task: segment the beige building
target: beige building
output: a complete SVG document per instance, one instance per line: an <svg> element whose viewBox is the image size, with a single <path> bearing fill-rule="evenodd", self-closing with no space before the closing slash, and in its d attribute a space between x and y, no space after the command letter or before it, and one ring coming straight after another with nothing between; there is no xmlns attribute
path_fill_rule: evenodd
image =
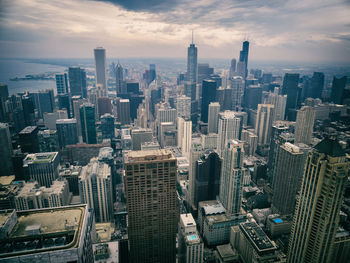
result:
<svg viewBox="0 0 350 263"><path fill-rule="evenodd" d="M295 143L300 143L311 144L312 140L312 136L314 123L315 119L315 111L313 107L308 106L304 106L299 110L298 110L295 128Z"/></svg>

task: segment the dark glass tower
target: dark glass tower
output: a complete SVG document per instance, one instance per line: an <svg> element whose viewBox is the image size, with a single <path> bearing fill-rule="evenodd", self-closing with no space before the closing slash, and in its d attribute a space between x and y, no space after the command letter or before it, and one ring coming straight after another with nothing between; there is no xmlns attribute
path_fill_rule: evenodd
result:
<svg viewBox="0 0 350 263"><path fill-rule="evenodd" d="M87 103L85 103L80 106L80 111L81 129L82 133L83 141L84 142L88 144L97 144L96 135L95 112L95 108L93 104Z"/></svg>
<svg viewBox="0 0 350 263"><path fill-rule="evenodd" d="M311 82L309 88L307 92L307 97L314 98L321 98L324 86L324 82L325 78L324 73L320 72L314 72L312 78L311 77Z"/></svg>
<svg viewBox="0 0 350 263"><path fill-rule="evenodd" d="M87 96L86 74L85 70L84 70L79 67L70 67L69 70L69 77L70 91L72 96L81 96L84 98L88 97Z"/></svg>
<svg viewBox="0 0 350 263"><path fill-rule="evenodd" d="M240 62L244 62L245 69L245 73L244 78L248 77L247 76L248 70L248 59L249 47L249 43L248 41L244 41L243 43L242 50L240 52L240 56L239 60Z"/></svg>
<svg viewBox="0 0 350 263"><path fill-rule="evenodd" d="M347 77L345 76L341 78L337 78L335 77L334 76L332 85L331 98L332 102L336 103L337 104L342 104L343 100L343 96L345 87L347 81Z"/></svg>
<svg viewBox="0 0 350 263"><path fill-rule="evenodd" d="M202 93L201 112L201 121L205 123L209 122L208 121L208 107L210 103L216 100L216 92L217 82L213 80L203 80L202 89Z"/></svg>
<svg viewBox="0 0 350 263"><path fill-rule="evenodd" d="M283 84L282 93L283 95L287 95L286 110L286 116L288 117L290 111L296 109L298 96L298 90L299 74L294 74L286 73L283 80Z"/></svg>
<svg viewBox="0 0 350 263"><path fill-rule="evenodd" d="M187 63L187 81L191 82L192 83L197 83L197 48L193 42L193 39L192 42L188 48Z"/></svg>

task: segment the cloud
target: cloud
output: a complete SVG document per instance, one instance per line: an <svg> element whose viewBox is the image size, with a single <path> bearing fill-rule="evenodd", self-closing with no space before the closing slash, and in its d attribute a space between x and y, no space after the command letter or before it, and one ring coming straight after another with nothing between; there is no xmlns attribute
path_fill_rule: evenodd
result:
<svg viewBox="0 0 350 263"><path fill-rule="evenodd" d="M168 10L173 7L177 5L179 1L177 0L146 0L148 1L142 0L98 0L96 1L104 2L108 2L132 11L143 11L156 12Z"/></svg>

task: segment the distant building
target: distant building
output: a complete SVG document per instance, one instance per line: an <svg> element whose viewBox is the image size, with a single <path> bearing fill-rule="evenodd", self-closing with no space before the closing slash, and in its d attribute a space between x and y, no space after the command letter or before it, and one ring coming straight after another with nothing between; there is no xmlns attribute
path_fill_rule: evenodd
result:
<svg viewBox="0 0 350 263"><path fill-rule="evenodd" d="M287 95L286 108L286 118L289 114L290 110L292 110L296 109L297 105L298 95L299 90L298 88L299 78L299 74L295 74L287 73L284 76L283 82L282 93L283 95ZM288 120L293 120L289 118L288 118Z"/></svg>
<svg viewBox="0 0 350 263"><path fill-rule="evenodd" d="M217 149L220 156L222 156L223 152L226 147L229 140L235 139L239 139L240 135L240 131L241 119L237 117L233 111L226 111L222 113L219 113L218 132L218 138Z"/></svg>
<svg viewBox="0 0 350 263"><path fill-rule="evenodd" d="M77 130L77 120L75 119L60 119L56 121L56 126L58 138L59 146L62 148L68 146L66 145L71 145L76 144L79 142Z"/></svg>
<svg viewBox="0 0 350 263"><path fill-rule="evenodd" d="M313 107L305 106L304 106L299 110L298 110L296 122L295 127L295 143L298 143L311 144L312 140L314 121L315 123L315 111Z"/></svg>
<svg viewBox="0 0 350 263"><path fill-rule="evenodd" d="M193 39L192 42L188 48L187 59L187 74L186 79L191 83L197 83L198 74L197 69L197 48L193 42Z"/></svg>
<svg viewBox="0 0 350 263"><path fill-rule="evenodd" d="M54 152L59 150L59 144L57 132L54 130L43 130L38 132L38 136L39 150L41 152Z"/></svg>
<svg viewBox="0 0 350 263"><path fill-rule="evenodd" d="M259 103L260 104L262 100L262 87L259 85L249 85L244 91L244 100L243 104L246 109L252 109L256 110Z"/></svg>
<svg viewBox="0 0 350 263"><path fill-rule="evenodd" d="M98 47L94 49L95 67L95 75L96 85L101 85L103 89L106 93L107 95L107 87L106 68L106 51L105 49L101 47Z"/></svg>
<svg viewBox="0 0 350 263"><path fill-rule="evenodd" d="M38 134L38 127L36 126L28 126L19 132L19 142L23 153L27 152L28 153L34 153L39 152L39 146L37 134Z"/></svg>
<svg viewBox="0 0 350 263"><path fill-rule="evenodd" d="M230 84L232 91L232 104L231 109L236 111L240 111L242 108L243 99L244 91L244 80L242 77L238 76L235 76L230 79Z"/></svg>
<svg viewBox="0 0 350 263"><path fill-rule="evenodd" d="M11 136L9 131L9 127L7 123L0 123L0 174L3 176L7 176L12 175L13 170L12 161L13 150L11 140Z"/></svg>
<svg viewBox="0 0 350 263"><path fill-rule="evenodd" d="M343 100L343 96L345 87L346 86L347 78L346 76L345 76L341 78L337 78L335 77L333 78L331 96L331 101L334 103L338 104L342 104Z"/></svg>
<svg viewBox="0 0 350 263"><path fill-rule="evenodd" d="M69 93L68 86L68 74L66 73L57 73L59 74L55 74L56 83L57 93L59 95L63 94L67 94Z"/></svg>
<svg viewBox="0 0 350 263"><path fill-rule="evenodd" d="M271 130L272 126L273 119L274 113L274 105L270 104L259 104L258 107L256 123L255 128L255 133L257 134L258 138L258 144L262 145L266 145L270 143Z"/></svg>
<svg viewBox="0 0 350 263"><path fill-rule="evenodd" d="M130 122L130 100L128 99L118 99L117 102L117 118L118 120L122 125L131 123Z"/></svg>
<svg viewBox="0 0 350 263"><path fill-rule="evenodd" d="M65 110L60 110L50 113L44 113L43 118L45 127L48 129L52 130L56 130L56 121L60 119L67 119L68 117L67 111Z"/></svg>
<svg viewBox="0 0 350 263"><path fill-rule="evenodd" d="M54 98L54 93L52 89L48 89L46 90L42 90L37 92L29 93L29 95L34 103L35 107L38 111L38 114L39 118L43 118L44 113L52 113L54 109L55 105Z"/></svg>
<svg viewBox="0 0 350 263"><path fill-rule="evenodd" d="M212 102L209 104L208 113L208 133L218 133L218 123L220 108L220 104L217 102Z"/></svg>
<svg viewBox="0 0 350 263"><path fill-rule="evenodd" d="M83 98L87 98L87 91L86 74L85 70L84 70L79 67L69 67L69 83L71 96L80 96Z"/></svg>
<svg viewBox="0 0 350 263"><path fill-rule="evenodd" d="M131 131L132 145L132 149L135 150L141 150L141 145L146 142L151 142L153 139L153 134L151 129L134 129Z"/></svg>
<svg viewBox="0 0 350 263"><path fill-rule="evenodd" d="M284 120L285 116L286 103L287 99L287 95L279 95L276 90L274 93L268 93L268 96L264 103L265 104L270 104L274 105L274 114L273 121L275 121Z"/></svg>
<svg viewBox="0 0 350 263"><path fill-rule="evenodd" d="M115 136L115 127L114 123L115 119L114 116L108 113L105 114L100 117L101 123L100 128L101 130L103 139L113 139Z"/></svg>
<svg viewBox="0 0 350 263"><path fill-rule="evenodd" d="M84 142L88 144L96 144L97 142L96 134L95 113L95 108L93 104L87 103L83 103L80 107L80 113L81 129L82 133L83 141Z"/></svg>
<svg viewBox="0 0 350 263"><path fill-rule="evenodd" d="M216 97L216 93L217 83L215 80L207 79L205 80L203 80L202 87L202 92L201 111L201 121L205 123L209 122L208 121L208 107L210 103L215 101Z"/></svg>
<svg viewBox="0 0 350 263"><path fill-rule="evenodd" d="M190 118L191 114L191 98L189 97L183 96L179 96L181 97L177 97L176 104L177 116L180 117L186 118Z"/></svg>

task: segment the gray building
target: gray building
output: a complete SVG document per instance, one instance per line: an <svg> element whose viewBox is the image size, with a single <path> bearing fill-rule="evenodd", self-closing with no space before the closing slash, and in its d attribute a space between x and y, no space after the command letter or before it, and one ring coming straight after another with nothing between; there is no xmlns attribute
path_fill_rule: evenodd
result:
<svg viewBox="0 0 350 263"><path fill-rule="evenodd" d="M9 130L8 124L4 123L0 123L0 173L2 176L6 176L11 175L13 171L12 163L12 159L13 150L11 140L11 136Z"/></svg>
<svg viewBox="0 0 350 263"><path fill-rule="evenodd" d="M56 130L52 130L46 129L48 130L43 130L38 132L38 136L39 150L41 152L54 152L59 150L59 143L57 134Z"/></svg>
<svg viewBox="0 0 350 263"><path fill-rule="evenodd" d="M152 142L153 138L153 134L151 129L134 129L131 131L132 145L132 149L135 150L141 150L141 145L146 142Z"/></svg>
<svg viewBox="0 0 350 263"><path fill-rule="evenodd" d="M56 121L56 126L58 138L59 146L62 148L66 146L67 145L73 145L78 143L79 141L78 137L77 124L77 120L75 119L60 119Z"/></svg>

